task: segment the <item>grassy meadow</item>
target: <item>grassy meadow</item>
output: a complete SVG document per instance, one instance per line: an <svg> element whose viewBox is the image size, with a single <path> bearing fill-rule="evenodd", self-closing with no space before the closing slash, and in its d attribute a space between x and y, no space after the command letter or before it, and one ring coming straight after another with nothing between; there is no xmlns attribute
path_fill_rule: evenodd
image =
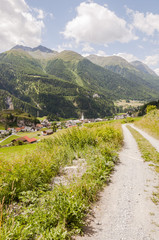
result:
<svg viewBox="0 0 159 240"><path fill-rule="evenodd" d="M118 156L117 152L121 148L123 139L121 127L120 123L109 123L101 124L91 124L81 128L73 128L64 130L59 132L37 144L27 145L9 148L0 149L0 159L1 163L0 170L0 228L0 232L1 240L12 239L19 239L23 240L30 239L56 239L54 240L70 239L74 234L81 233L84 222L84 218L89 211L91 204L98 199L98 192L109 180L110 174L113 170L115 164L118 160ZM58 176L64 166L73 164L73 159L77 161L82 158L86 163L86 171L80 178L76 177L66 185L53 185L53 179Z"/></svg>
<svg viewBox="0 0 159 240"><path fill-rule="evenodd" d="M12 135L10 136L6 139L4 141L0 142L0 146L3 146L8 144L11 143L12 140L17 138L20 136L16 135Z"/></svg>
<svg viewBox="0 0 159 240"><path fill-rule="evenodd" d="M37 149L37 145L39 148L41 143L38 143L38 146L35 142L35 144L30 144L15 146L8 147L4 148L0 148L0 161L5 160L5 161L9 161L10 163L11 159L13 161L18 158L22 158L26 156Z"/></svg>
<svg viewBox="0 0 159 240"><path fill-rule="evenodd" d="M159 152L151 145L149 141L142 136L139 132L129 126L126 127L130 130L130 131L134 137L137 142L139 148L141 152L143 159L146 161L152 162L151 165L152 167L153 165L157 173L159 173ZM152 199L155 204L159 204L159 185L157 189L153 194L153 195Z"/></svg>
<svg viewBox="0 0 159 240"><path fill-rule="evenodd" d="M135 121L135 125L140 128L144 130L151 135L159 139L159 110L155 109L156 110L153 110L149 112L143 117L138 121Z"/></svg>
<svg viewBox="0 0 159 240"><path fill-rule="evenodd" d="M27 136L30 138L37 138L35 139L40 140L45 139L50 137L49 135L47 136L43 136L41 133L41 131L37 131L33 132L19 132L15 135L12 135L10 136L5 140L1 142L0 141L0 146L3 146L11 143L12 140L18 138L22 137ZM3 140L2 138L1 140Z"/></svg>

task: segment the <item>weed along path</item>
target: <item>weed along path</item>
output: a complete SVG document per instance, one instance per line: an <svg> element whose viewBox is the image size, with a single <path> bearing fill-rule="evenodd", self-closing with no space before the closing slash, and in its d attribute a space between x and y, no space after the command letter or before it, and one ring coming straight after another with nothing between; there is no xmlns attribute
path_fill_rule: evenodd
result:
<svg viewBox="0 0 159 240"><path fill-rule="evenodd" d="M100 200L94 207L88 221L88 224L85 228L85 233L83 237L78 236L74 239L79 240L153 240L159 240L159 208L151 201L152 193L159 182L155 172L149 167L149 163L143 161L135 140L125 125L123 125L124 141L124 145L123 149L120 153L120 164L116 168L112 178L112 182L104 190L100 195Z"/></svg>

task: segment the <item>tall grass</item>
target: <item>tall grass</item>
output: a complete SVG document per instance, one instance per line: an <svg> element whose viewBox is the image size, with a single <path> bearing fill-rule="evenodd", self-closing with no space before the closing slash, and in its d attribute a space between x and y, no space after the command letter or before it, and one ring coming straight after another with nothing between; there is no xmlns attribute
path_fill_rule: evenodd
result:
<svg viewBox="0 0 159 240"><path fill-rule="evenodd" d="M155 109L157 110L153 110L149 112L142 118L141 119L141 120L135 122L135 125L140 128L141 128L146 131L150 134L157 138L159 138L159 110Z"/></svg>
<svg viewBox="0 0 159 240"><path fill-rule="evenodd" d="M84 216L88 213L91 203L97 199L98 192L109 179L111 173L118 158L117 153L122 143L122 134L120 124L115 125L111 124L102 124L89 127L75 128L62 131L57 134L52 138L44 140L40 147L36 149L34 153L18 159L9 162L5 160L1 162L0 175L0 203L3 199L3 217L0 230L1 235L1 239L56 239L54 240L70 239L73 234L81 232L84 221ZM75 180L77 181L71 181L67 186L57 185L52 189L51 182L63 166L72 164L73 159L77 159L80 157L84 158L87 163L87 169L81 178Z"/></svg>
<svg viewBox="0 0 159 240"><path fill-rule="evenodd" d="M139 132L129 126L126 127L130 130L130 131L134 137L137 142L139 148L141 152L143 159L146 161L152 162L151 166L154 165L156 172L159 173L159 152L151 145L149 141L142 136ZM152 199L155 204L159 204L159 186L157 186L156 189L157 191L153 193L153 195Z"/></svg>

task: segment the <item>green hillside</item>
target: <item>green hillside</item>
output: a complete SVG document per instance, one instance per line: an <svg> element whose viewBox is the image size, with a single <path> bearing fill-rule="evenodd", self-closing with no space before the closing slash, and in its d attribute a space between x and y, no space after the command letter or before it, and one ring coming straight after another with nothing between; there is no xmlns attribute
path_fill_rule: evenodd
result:
<svg viewBox="0 0 159 240"><path fill-rule="evenodd" d="M113 66L123 71L121 72L115 73L113 69L106 69L104 65L100 66L93 63L79 54L71 51L64 51L60 53L54 52L44 47L40 46L34 49L19 46L18 49L13 49L7 52L0 54L0 90L1 94L0 101L0 110L13 107L17 109L19 108L36 116L37 112L41 116L51 113L64 118L75 117L80 117L83 111L87 118L98 117L104 117L108 115L112 115L116 110L113 101L121 99L134 100L145 100L149 101L154 99L159 98L159 95L155 88L157 84L155 81L151 84L149 81L137 76L136 72L140 73L140 72L124 60L122 64L120 58L118 58L118 64ZM113 57L111 61L113 63Z"/></svg>
<svg viewBox="0 0 159 240"><path fill-rule="evenodd" d="M135 61L131 62L131 64L132 65L136 68L141 72L147 74L152 75L156 77L157 77L157 74L152 70L145 64L139 61Z"/></svg>
<svg viewBox="0 0 159 240"><path fill-rule="evenodd" d="M0 89L3 93L0 100L1 104L0 108L3 109L9 107L7 101L7 95L15 108L20 108L35 115L39 112L40 116L49 114L50 112L56 114L61 117L77 117L81 116L81 112L84 112L86 117L97 117L101 116L112 115L114 111L114 103L103 95L101 95L100 99L92 97L96 93L90 89L82 88L76 81L72 80L76 74L68 68L61 65L61 61L57 59L54 64L55 73L50 72L46 73L49 63L45 71L39 60L33 58L25 52L21 50L10 50L12 51L0 55ZM58 61L60 61L59 67L58 65Z"/></svg>
<svg viewBox="0 0 159 240"><path fill-rule="evenodd" d="M150 92L148 93L153 97L151 98L156 98L158 95L157 91L159 90L159 77L150 69L144 64L138 61L135 61L131 63L128 62L124 59L120 57L116 56L102 57L94 55L91 55L87 57L87 58L94 63L105 68L110 70L115 73L119 74L132 82L136 83L134 84L138 84L143 88L144 88L146 92ZM145 98L147 101L147 97L145 94Z"/></svg>
<svg viewBox="0 0 159 240"><path fill-rule="evenodd" d="M92 63L90 60L78 56L80 55L72 52L73 59L70 58L71 51L65 51L60 54L54 57L54 59L49 61L46 67L46 71L48 74L52 74L64 79L70 82L74 82L74 83L97 92L97 93L101 93L113 100L120 99L126 99L149 100L158 97L158 93L154 90L149 87L149 85L145 80L141 79L139 81L135 78L138 77L134 74L128 78L127 74L117 74L109 70ZM125 59L123 65L125 67ZM133 70L136 72L138 70Z"/></svg>

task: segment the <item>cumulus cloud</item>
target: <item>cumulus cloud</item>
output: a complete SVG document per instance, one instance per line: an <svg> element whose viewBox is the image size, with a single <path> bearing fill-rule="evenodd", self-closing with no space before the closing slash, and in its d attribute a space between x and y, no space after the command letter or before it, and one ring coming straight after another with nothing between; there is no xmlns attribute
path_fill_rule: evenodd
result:
<svg viewBox="0 0 159 240"><path fill-rule="evenodd" d="M87 43L86 42L83 46L82 52L89 52L90 53L95 51L96 50Z"/></svg>
<svg viewBox="0 0 159 240"><path fill-rule="evenodd" d="M58 45L56 49L53 50L60 52L61 52L67 49L68 50L69 48L69 50L73 48L73 47L72 43L63 43L60 45Z"/></svg>
<svg viewBox="0 0 159 240"><path fill-rule="evenodd" d="M45 15L43 10L41 9L34 8L33 10L37 13L37 19L44 19Z"/></svg>
<svg viewBox="0 0 159 240"><path fill-rule="evenodd" d="M126 21L124 19L120 18L113 12L109 10L107 6L102 6L96 3L89 1L91 2L82 2L77 8L77 15L72 21L68 22L63 33L64 37L68 39L69 38L75 39L77 43L84 42L99 44L105 44L117 41L124 43L133 40L137 39L132 32L132 31L131 27L127 25Z"/></svg>
<svg viewBox="0 0 159 240"><path fill-rule="evenodd" d="M42 10L38 10L36 18L35 15L35 11L33 14L33 10L31 10L24 0L1 0L0 17L0 51L8 50L10 48L17 44L28 45L26 46L34 47L40 44L41 42L42 29L44 28L44 23L43 21L44 15Z"/></svg>
<svg viewBox="0 0 159 240"><path fill-rule="evenodd" d="M157 66L159 63L159 54L154 54L156 55L149 56L148 55L144 61L144 63L150 66Z"/></svg>
<svg viewBox="0 0 159 240"><path fill-rule="evenodd" d="M108 56L104 51L100 50L98 50L97 55L97 56L101 56L104 57Z"/></svg>
<svg viewBox="0 0 159 240"><path fill-rule="evenodd" d="M119 54L115 54L115 55L123 58L129 62L135 61L138 60L137 57L132 54L126 53L117 53Z"/></svg>
<svg viewBox="0 0 159 240"><path fill-rule="evenodd" d="M159 68L158 68L154 70L157 75L159 76Z"/></svg>
<svg viewBox="0 0 159 240"><path fill-rule="evenodd" d="M144 13L138 11L134 11L130 9L127 9L127 13L133 16L133 21L132 25L136 28L149 36L153 36L156 31L159 32L159 14L155 14L151 13L148 12L144 14Z"/></svg>

